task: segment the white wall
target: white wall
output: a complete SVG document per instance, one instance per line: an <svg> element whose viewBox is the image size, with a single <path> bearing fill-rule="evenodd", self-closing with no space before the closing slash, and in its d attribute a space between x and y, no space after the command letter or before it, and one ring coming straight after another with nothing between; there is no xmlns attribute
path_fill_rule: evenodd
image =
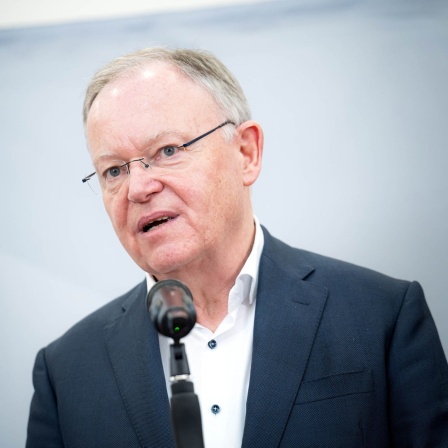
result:
<svg viewBox="0 0 448 448"><path fill-rule="evenodd" d="M0 31L0 112L2 168L0 206L0 293L2 308L0 315L0 397L0 447L23 447L28 408L32 393L31 374L35 353L83 316L131 287L143 277L118 244L101 204L80 181L91 169L81 126L81 107L85 86L95 70L115 56L153 43L210 49L236 73L246 91L255 118L263 124L266 135L264 170L253 192L257 215L272 233L291 244L370 267L400 278L421 280L444 344L448 349L448 304L444 296L448 261L448 197L447 155L448 133L448 8L445 1L342 1L314 2L279 1L260 5L155 15L133 19Z"/></svg>
<svg viewBox="0 0 448 448"><path fill-rule="evenodd" d="M92 20L130 17L138 15L174 11L186 11L227 5L260 3L268 0L125 0L43 0L1 0L0 5L0 28L11 28L76 22L82 20Z"/></svg>

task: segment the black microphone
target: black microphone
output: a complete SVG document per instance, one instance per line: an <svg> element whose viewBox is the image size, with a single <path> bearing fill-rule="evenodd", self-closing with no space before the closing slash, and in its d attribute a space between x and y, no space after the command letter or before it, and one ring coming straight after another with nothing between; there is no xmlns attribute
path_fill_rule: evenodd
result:
<svg viewBox="0 0 448 448"><path fill-rule="evenodd" d="M150 290L147 297L147 306L150 317L158 332L163 335L173 339L174 343L170 345L170 374L172 395L171 400L171 415L175 439L176 448L204 448L200 407L198 398L194 391L193 383L189 379L190 372L184 344L180 343L180 339L188 334L194 326L196 321L196 314L191 293L188 287L176 280L170 279L157 282Z"/></svg>
<svg viewBox="0 0 448 448"><path fill-rule="evenodd" d="M188 287L179 281L171 279L167 280L158 281L150 290L147 297L147 304L150 317L159 333L165 336L170 337L177 342L188 334L194 326L196 321L196 312L193 304L192 295Z"/></svg>

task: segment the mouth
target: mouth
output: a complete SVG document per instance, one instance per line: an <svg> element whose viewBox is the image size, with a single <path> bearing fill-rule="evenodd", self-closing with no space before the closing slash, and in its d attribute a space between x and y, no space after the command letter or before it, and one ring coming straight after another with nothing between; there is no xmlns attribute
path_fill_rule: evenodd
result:
<svg viewBox="0 0 448 448"><path fill-rule="evenodd" d="M168 216L164 216L162 217L148 221L141 226L141 232L146 233L164 224L173 219L175 218L173 217Z"/></svg>

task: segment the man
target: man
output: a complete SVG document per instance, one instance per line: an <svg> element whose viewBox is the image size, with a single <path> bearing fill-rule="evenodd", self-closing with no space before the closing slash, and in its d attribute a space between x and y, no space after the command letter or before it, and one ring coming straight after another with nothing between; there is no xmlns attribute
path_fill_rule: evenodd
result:
<svg viewBox="0 0 448 448"><path fill-rule="evenodd" d="M146 294L156 281L172 278L182 281L192 290L198 323L185 340L193 381L200 399L205 447L448 447L448 367L436 329L419 285L393 279L374 272L290 247L271 236L254 218L249 191L260 172L263 143L262 127L250 119L249 107L236 80L216 58L206 52L151 48L117 59L96 74L87 91L84 112L86 134L95 172L83 180L100 182L104 204L120 241L138 266L148 274L145 282L88 317L38 354L33 377L35 389L28 428L28 447L172 447L174 443L169 411L168 339L158 336L150 321L145 304Z"/></svg>

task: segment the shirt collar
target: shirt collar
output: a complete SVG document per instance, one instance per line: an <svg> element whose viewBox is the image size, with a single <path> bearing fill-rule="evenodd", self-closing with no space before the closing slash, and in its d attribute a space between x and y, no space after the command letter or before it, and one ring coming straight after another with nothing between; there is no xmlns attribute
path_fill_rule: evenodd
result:
<svg viewBox="0 0 448 448"><path fill-rule="evenodd" d="M258 219L254 216L255 230L255 237L251 252L236 280L235 285L238 283L239 279L243 280L245 285L243 294L243 298L247 297L250 305L254 302L256 295L258 283L258 275L260 259L264 244L264 236Z"/></svg>

